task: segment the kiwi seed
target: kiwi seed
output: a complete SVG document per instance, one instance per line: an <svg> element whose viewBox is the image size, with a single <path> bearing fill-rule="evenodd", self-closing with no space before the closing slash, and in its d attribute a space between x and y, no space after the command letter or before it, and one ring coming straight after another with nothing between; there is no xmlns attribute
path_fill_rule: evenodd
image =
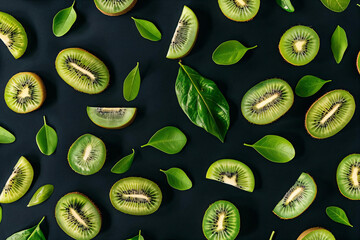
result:
<svg viewBox="0 0 360 240"><path fill-rule="evenodd" d="M259 10L260 6L260 0L218 0L218 3L221 10L226 17L234 21L241 22L249 21L253 19L257 14Z"/></svg>
<svg viewBox="0 0 360 240"><path fill-rule="evenodd" d="M119 129L124 128L128 126L134 121L136 114L137 110L136 108L106 107L91 107L87 106L87 112L88 116L92 122L101 127L109 129Z"/></svg>
<svg viewBox="0 0 360 240"><path fill-rule="evenodd" d="M95 4L99 11L106 15L111 16L117 16L122 15L128 12L136 5L137 1L138 0L94 0Z"/></svg>
<svg viewBox="0 0 360 240"><path fill-rule="evenodd" d="M340 163L337 169L336 178L338 187L342 195L349 199L354 200L360 200L360 154L351 154L344 158Z"/></svg>

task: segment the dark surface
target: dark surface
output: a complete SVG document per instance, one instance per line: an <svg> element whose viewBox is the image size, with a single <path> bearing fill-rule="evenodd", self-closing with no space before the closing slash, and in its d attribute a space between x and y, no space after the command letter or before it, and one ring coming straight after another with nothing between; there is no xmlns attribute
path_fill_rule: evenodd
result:
<svg viewBox="0 0 360 240"><path fill-rule="evenodd" d="M56 12L71 5L71 1L39 0L2 1L0 10L10 13L24 25L29 37L29 45L25 55L18 60L14 59L3 45L0 49L0 86L1 92L12 75L22 71L36 72L44 80L48 95L44 105L37 111L24 115L17 114L8 109L4 101L0 101L1 116L0 124L13 132L17 138L16 143L0 146L0 185L4 184L20 155L26 156L35 168L35 179L29 191L20 201L3 206L3 220L0 226L0 239L4 239L13 233L37 224L45 214L47 220L41 225L48 239L69 239L57 225L54 216L55 204L60 197L71 191L79 191L89 196L99 207L103 215L103 228L96 239L112 240L131 238L141 229L145 239L203 239L201 224L203 215L209 204L220 199L229 200L237 206L241 215L241 230L238 239L255 240L268 239L272 230L276 230L276 240L294 240L305 229L316 226L322 226L332 231L337 238L343 240L358 240L360 233L360 206L358 202L345 199L337 189L335 174L338 163L347 155L359 151L360 115L358 109L349 125L335 136L321 141L313 139L304 130L304 116L310 104L327 91L340 88L350 90L359 105L360 87L359 77L355 65L355 59L360 47L360 10L353 1L344 13L333 13L316 0L294 1L296 12L291 14L284 11L273 1L263 0L259 13L250 23L233 23L221 13L215 0L140 0L134 9L124 16L108 17L99 12L92 1L78 1L75 6L79 17L70 32L63 37L57 39L51 32L52 19ZM199 18L200 24L199 38L192 52L182 61L216 82L230 104L231 116L231 125L224 144L189 121L178 105L174 89L178 68L177 61L165 59L168 46L184 3L192 8ZM241 98L250 87L266 78L276 77L285 78L293 88L302 75L311 74L333 81L314 96L304 99L296 97L294 105L286 115L274 123L264 126L250 125L242 116L240 110ZM93 96L77 92L67 85L56 73L54 62L59 51L68 47L82 47L103 60L110 70L111 84L105 92ZM118 179L128 176L139 176L148 178L158 183L163 192L163 204L155 214L143 217L129 216L115 210L109 201L108 194L111 187ZM312 26L320 36L321 44L319 53L313 62L303 67L294 67L283 60L277 50L277 45L281 36L287 29L296 24ZM66 157L69 146L83 133L91 133L103 139L108 149L107 163L100 172L91 176L81 176L72 171L67 162ZM310 173L318 185L318 197L308 210L296 219L285 221L278 218L270 211L303 171ZM212 162L223 158L233 158L242 161L252 168L256 179L256 187L254 193L248 193L223 184L205 179L205 173ZM137 118L131 126L122 130L108 130L100 128L91 123L86 114L86 105L99 106L135 106L139 109ZM287 138L294 144L297 154L294 160L286 164L274 164L264 159L253 150L242 146L243 142L252 143L267 134L277 134ZM174 155L167 155L153 148L139 149L158 129L168 125L178 126L188 137L188 143L181 153ZM237 39L247 46L260 45L257 49L251 51L236 65L224 67L215 65L210 58L213 51L222 41ZM35 135L43 124L42 115L47 117L48 124L55 128L59 136L58 150L51 156L43 156L36 146ZM183 192L172 189L159 169L166 169L175 166L185 169L195 184L191 190ZM138 98L129 104L122 96L122 82L138 60L140 64L142 83ZM341 64L336 64L330 49L330 38L338 23L347 31L349 47ZM161 42L151 42L140 37L130 16L152 20L164 34ZM336 204L346 210L354 228L350 228L333 222L325 215L325 207ZM49 183L55 186L54 194L48 201L38 206L26 208L27 203L38 187ZM131 153L131 148L135 148L136 156L132 168L123 175L110 174L110 168L123 156Z"/></svg>

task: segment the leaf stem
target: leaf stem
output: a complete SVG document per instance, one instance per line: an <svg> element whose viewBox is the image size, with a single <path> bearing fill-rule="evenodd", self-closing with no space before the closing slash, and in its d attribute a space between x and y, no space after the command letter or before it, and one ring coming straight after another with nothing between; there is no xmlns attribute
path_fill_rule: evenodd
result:
<svg viewBox="0 0 360 240"><path fill-rule="evenodd" d="M73 8L74 5L76 0L74 0L74 1L71 7Z"/></svg>
<svg viewBox="0 0 360 240"><path fill-rule="evenodd" d="M259 47L256 45L252 47L247 48L249 49L247 50L249 50Z"/></svg>
<svg viewBox="0 0 360 240"><path fill-rule="evenodd" d="M275 233L275 231L272 231L272 233L269 240L272 240Z"/></svg>
<svg viewBox="0 0 360 240"><path fill-rule="evenodd" d="M43 115L44 125L48 125L46 123L46 117L44 116Z"/></svg>
<svg viewBox="0 0 360 240"><path fill-rule="evenodd" d="M145 144L140 147L142 148L148 146L150 144Z"/></svg>
<svg viewBox="0 0 360 240"><path fill-rule="evenodd" d="M252 147L254 145L244 143L243 145L248 147Z"/></svg>

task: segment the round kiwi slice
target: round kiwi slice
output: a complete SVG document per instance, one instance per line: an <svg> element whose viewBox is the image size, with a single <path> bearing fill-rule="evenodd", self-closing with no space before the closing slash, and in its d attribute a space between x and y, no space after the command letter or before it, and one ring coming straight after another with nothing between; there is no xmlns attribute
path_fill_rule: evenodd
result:
<svg viewBox="0 0 360 240"><path fill-rule="evenodd" d="M95 4L99 11L106 15L111 16L116 16L124 14L128 12L134 7L137 2L137 0L94 0Z"/></svg>
<svg viewBox="0 0 360 240"><path fill-rule="evenodd" d="M300 215L311 205L315 198L317 193L317 187L315 182L311 176L306 173L302 173L295 183L284 196L276 206L273 210L273 213L282 219L291 219L296 217Z"/></svg>
<svg viewBox="0 0 360 240"><path fill-rule="evenodd" d="M33 111L39 108L43 103L45 101L46 93L45 87L40 77L34 73L28 72L22 72L13 76L8 82L5 88L4 98L7 105L11 110L17 113L28 113Z"/></svg>
<svg viewBox="0 0 360 240"><path fill-rule="evenodd" d="M199 25L198 20L194 12L188 7L184 6L181 16L173 36L168 51L166 58L171 59L178 59L186 56L191 50L195 44L198 33Z"/></svg>
<svg viewBox="0 0 360 240"><path fill-rule="evenodd" d="M110 107L91 107L87 106L87 112L88 116L92 122L101 127L109 129L119 129L124 128L128 126L134 121L136 114L137 109L135 108L122 108L118 107L114 108Z"/></svg>
<svg viewBox="0 0 360 240"><path fill-rule="evenodd" d="M58 55L55 62L56 69L60 77L68 84L76 90L82 92L90 94L97 94L105 90L108 86L110 77L109 72L105 64L99 59L95 56L85 50L78 48L69 48L61 51Z"/></svg>
<svg viewBox="0 0 360 240"><path fill-rule="evenodd" d="M156 183L150 180L144 178L138 177L130 177L119 180L112 187L109 194L110 200L113 206L118 210L124 213L132 215L148 215L153 213L158 210L161 204L162 200L162 194L161 190Z"/></svg>
<svg viewBox="0 0 360 240"><path fill-rule="evenodd" d="M75 141L71 146L68 152L68 161L71 168L77 173L84 175L91 175L99 171L103 166L105 162L106 158L106 148L104 142L99 138L91 134L84 134Z"/></svg>
<svg viewBox="0 0 360 240"><path fill-rule="evenodd" d="M251 20L256 16L259 10L260 6L260 0L218 0L218 3L221 10L226 17L234 21L241 22L243 22Z"/></svg>
<svg viewBox="0 0 360 240"><path fill-rule="evenodd" d="M285 60L289 63L296 66L300 66L305 65L312 61L316 56L319 50L320 44L320 39L318 35L312 28L303 25L299 25L291 28L286 31L282 36L280 40L279 47L280 53Z"/></svg>
<svg viewBox="0 0 360 240"><path fill-rule="evenodd" d="M227 184L231 185L238 188L249 192L253 192L255 185L255 179L253 173L249 167L243 163L239 161L231 159L223 159L215 162L210 166L206 174L206 178L218 181Z"/></svg>
<svg viewBox="0 0 360 240"><path fill-rule="evenodd" d="M240 215L238 210L235 205L228 201L223 200L219 200L210 205L204 214L202 226L204 235L205 235L206 239L211 240L234 240L237 236L240 230Z"/></svg>
<svg viewBox="0 0 360 240"><path fill-rule="evenodd" d="M301 234L297 239L298 240L335 240L335 238L331 232L323 228L317 227L312 228L308 229Z"/></svg>
<svg viewBox="0 0 360 240"><path fill-rule="evenodd" d="M22 156L14 167L12 173L8 179L0 195L0 203L10 203L14 202L18 200L26 194L32 183L34 174L33 168L29 162L26 158Z"/></svg>
<svg viewBox="0 0 360 240"><path fill-rule="evenodd" d="M87 240L92 239L97 236L100 231L102 223L101 213L95 204L86 196L81 193L76 192L72 192L67 194L60 199L57 203L55 209L55 217L57 222L59 226L66 234L75 239L80 240Z"/></svg>
<svg viewBox="0 0 360 240"><path fill-rule="evenodd" d="M343 129L349 122L352 118L354 114L355 110L355 102L353 97L348 91L344 90L334 90L327 93L320 98L314 103L312 105L307 112L305 119L305 126L307 131L311 136L315 138L322 139L330 137L334 135Z"/></svg>
<svg viewBox="0 0 360 240"><path fill-rule="evenodd" d="M273 78L261 82L257 84L249 90L247 92L244 96L241 103L241 110L244 117L250 122L255 124L262 125L268 124L278 119L288 111L291 107L294 101L294 94L292 89L288 83L283 80L277 78Z"/></svg>
<svg viewBox="0 0 360 240"><path fill-rule="evenodd" d="M349 199L354 200L360 200L360 154L351 154L343 159L340 163L337 169L336 178L338 186L339 189L342 195Z"/></svg>

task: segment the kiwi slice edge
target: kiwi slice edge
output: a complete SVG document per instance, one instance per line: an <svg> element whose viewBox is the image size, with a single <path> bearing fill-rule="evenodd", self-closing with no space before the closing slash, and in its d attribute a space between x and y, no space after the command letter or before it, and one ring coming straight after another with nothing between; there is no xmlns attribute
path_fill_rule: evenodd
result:
<svg viewBox="0 0 360 240"><path fill-rule="evenodd" d="M357 69L360 75L360 50L357 56L357 60L356 63Z"/></svg>
<svg viewBox="0 0 360 240"><path fill-rule="evenodd" d="M120 11L115 11L111 12L107 11L106 10L101 4L99 1L100 0L94 0L95 5L99 11L105 15L110 16L117 16L125 14L131 10L136 5L137 1L138 0L132 0L132 3L122 10Z"/></svg>
<svg viewBox="0 0 360 240"><path fill-rule="evenodd" d="M135 119L137 111L137 108L119 107L113 108L115 107L93 107L87 106L87 114L90 120L95 124L100 127L108 129L121 129L126 127L130 125ZM117 115L116 112L121 112L118 114L122 113L122 115Z"/></svg>

